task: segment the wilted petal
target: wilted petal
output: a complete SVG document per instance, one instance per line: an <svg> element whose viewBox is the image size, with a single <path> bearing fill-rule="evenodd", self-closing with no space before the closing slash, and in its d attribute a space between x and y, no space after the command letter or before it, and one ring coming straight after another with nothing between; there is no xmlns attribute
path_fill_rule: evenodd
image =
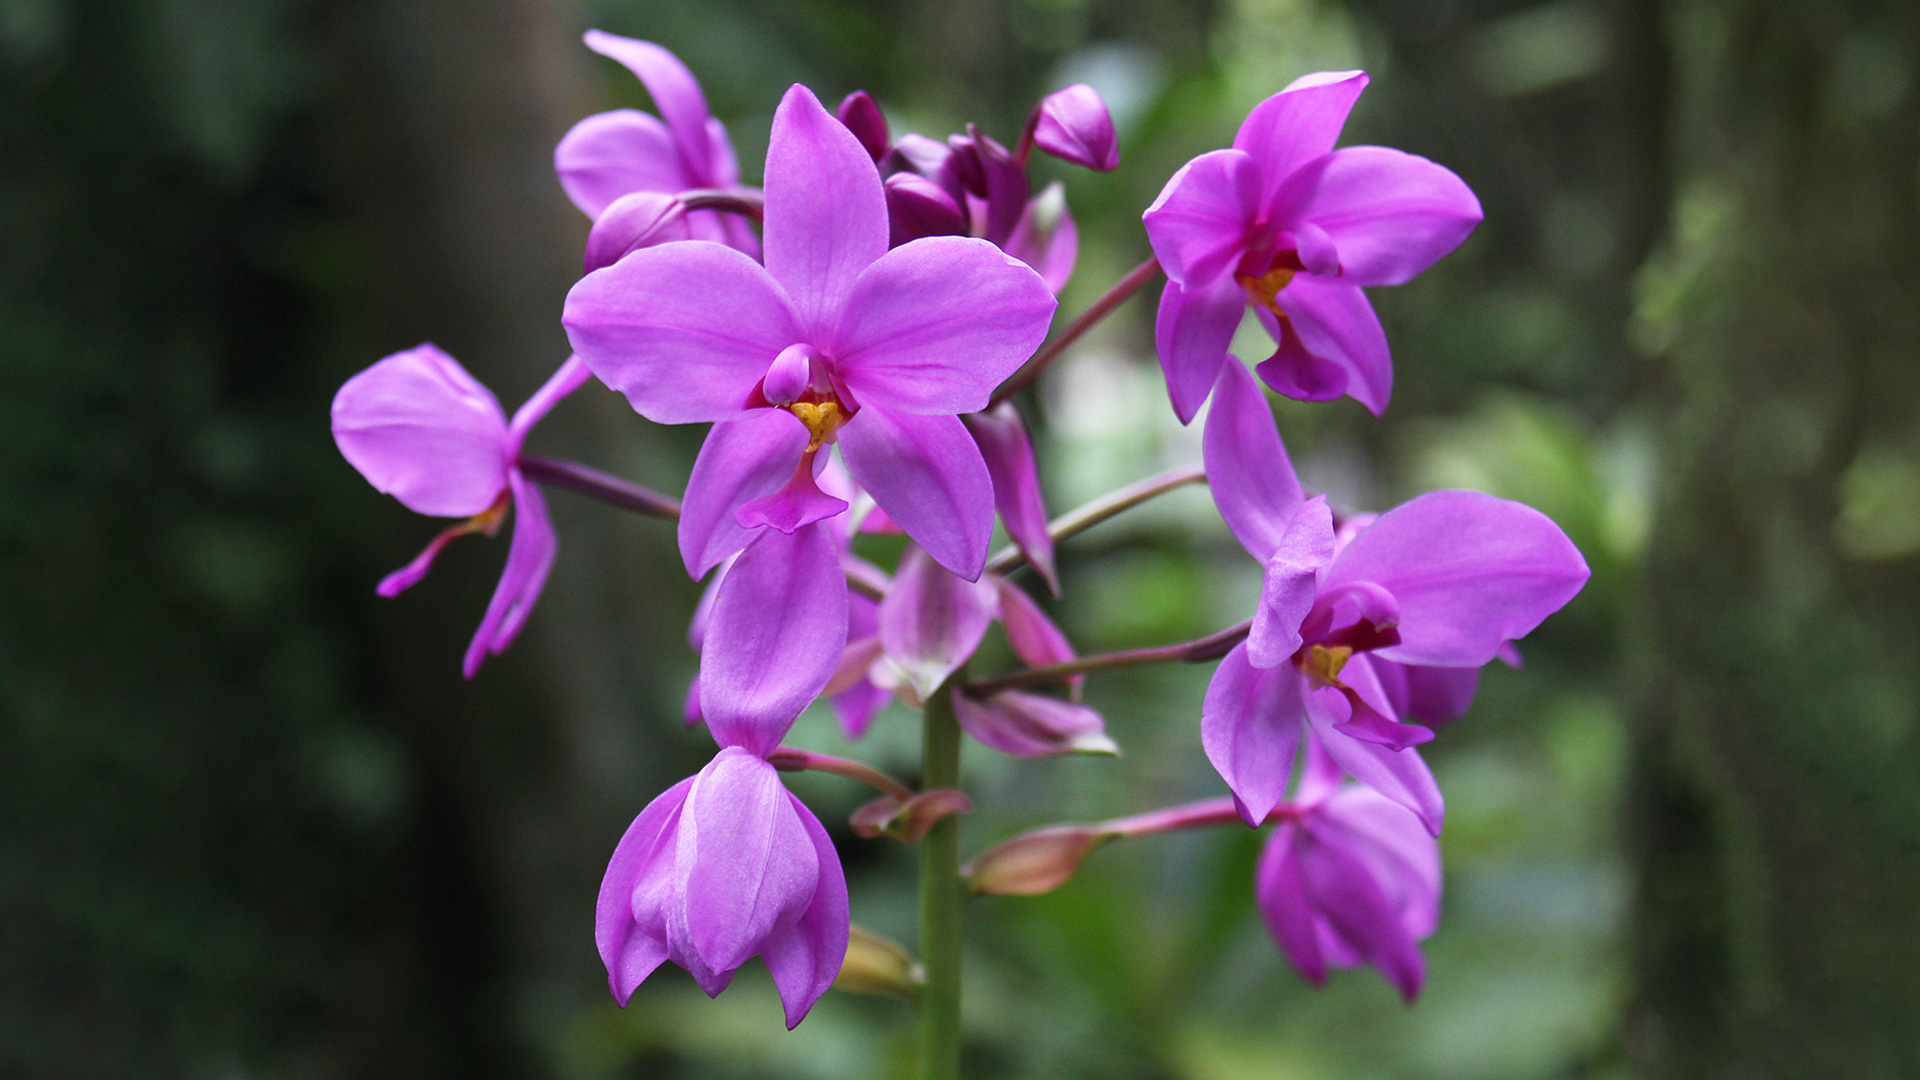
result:
<svg viewBox="0 0 1920 1080"><path fill-rule="evenodd" d="M676 840L681 810L695 778L687 778L655 798L634 820L613 851L597 897L595 934L598 951L608 971L610 990L617 1004L624 1007L639 984L668 956L663 910L672 897Z"/></svg>
<svg viewBox="0 0 1920 1080"><path fill-rule="evenodd" d="M709 242L689 241L644 248L582 278L567 295L562 321L575 351L604 383L626 395L638 413L659 423L684 423L729 419L741 412L775 356L801 337L784 292L758 263L736 250Z"/></svg>
<svg viewBox="0 0 1920 1080"><path fill-rule="evenodd" d="M1029 202L1024 213L1003 246L1007 252L1033 268L1057 297L1070 280L1077 259L1078 247L1077 228L1065 201L1063 186L1056 180Z"/></svg>
<svg viewBox="0 0 1920 1080"><path fill-rule="evenodd" d="M1386 336L1368 298L1360 288L1346 281L1299 275L1276 299L1288 316L1300 346L1311 356L1338 366L1346 376L1332 396L1345 392L1378 416L1383 414L1392 392L1392 365ZM1321 400L1307 393L1288 393L1305 400ZM1289 392L1276 385L1276 391Z"/></svg>
<svg viewBox="0 0 1920 1080"><path fill-rule="evenodd" d="M1255 884L1256 901L1265 922L1288 959L1315 986L1325 982L1328 964L1320 945L1322 919L1309 902L1296 850L1302 829L1296 822L1287 821L1280 824L1268 839L1257 866Z"/></svg>
<svg viewBox="0 0 1920 1080"><path fill-rule="evenodd" d="M1260 204L1261 166L1240 150L1217 150L1201 155L1186 164L1170 179L1142 219L1155 254L1170 281L1192 288L1211 286L1236 265L1246 251Z"/></svg>
<svg viewBox="0 0 1920 1080"><path fill-rule="evenodd" d="M612 264L633 251L667 242L690 239L692 235L683 203L677 196L651 191L637 191L622 196L612 202L596 219L589 233L583 256L584 270L590 272Z"/></svg>
<svg viewBox="0 0 1920 1080"><path fill-rule="evenodd" d="M1212 496L1226 524L1247 551L1263 563L1272 556L1305 499L1265 397L1250 373L1237 361L1221 366L1203 436L1203 459Z"/></svg>
<svg viewBox="0 0 1920 1080"><path fill-rule="evenodd" d="M1334 532L1331 512L1324 496L1317 496L1303 504L1266 561L1260 602L1246 644L1248 659L1255 667L1270 668L1286 662L1302 644L1301 628L1316 599L1318 573L1332 557Z"/></svg>
<svg viewBox="0 0 1920 1080"><path fill-rule="evenodd" d="M585 214L596 219L619 197L636 192L677 193L699 184L688 176L670 132L657 118L635 110L625 109L591 115L573 125L554 150L556 175L570 200Z"/></svg>
<svg viewBox="0 0 1920 1080"><path fill-rule="evenodd" d="M787 1029L793 1030L833 983L847 955L850 935L850 907L844 875L837 853L819 820L790 792L787 796L814 849L818 871L812 898L799 920L775 928L760 952L781 997Z"/></svg>
<svg viewBox="0 0 1920 1080"><path fill-rule="evenodd" d="M452 358L429 343L385 358L348 380L337 393L331 407L333 436L344 457L377 489L393 496L417 513L449 517L472 517L490 508L508 484L507 420L496 399Z"/></svg>
<svg viewBox="0 0 1920 1080"><path fill-rule="evenodd" d="M1350 112L1369 80L1363 71L1313 73L1300 78L1253 109L1238 130L1233 146L1258 162L1263 176L1263 199L1270 200L1277 189L1299 167L1331 151Z"/></svg>
<svg viewBox="0 0 1920 1080"><path fill-rule="evenodd" d="M701 666L701 705L710 731L722 746L739 745L762 755L773 750L802 710L823 690L838 665L846 638L848 589L827 526L814 523L790 535L766 529L739 555L720 586L704 645Z"/></svg>
<svg viewBox="0 0 1920 1080"><path fill-rule="evenodd" d="M866 269L853 284L830 349L837 373L863 405L874 403L913 413L962 413L984 409L994 389L1028 359L1045 336L1057 304L1045 282L1025 264L983 240L965 237L928 237L894 248Z"/></svg>
<svg viewBox="0 0 1920 1080"><path fill-rule="evenodd" d="M911 547L903 556L892 586L878 608L878 631L887 655L903 672L923 700L975 652L997 609L997 592L990 580L965 581L933 561L923 549Z"/></svg>
<svg viewBox="0 0 1920 1080"><path fill-rule="evenodd" d="M710 141L708 108L698 82L688 68L668 50L654 43L622 37L591 29L583 37L589 48L626 66L641 80L673 136L673 141L689 174L701 184L716 184Z"/></svg>
<svg viewBox="0 0 1920 1080"><path fill-rule="evenodd" d="M895 412L869 403L839 432L839 446L850 473L892 520L939 563L968 580L977 580L983 567L992 530L994 487L979 449L963 423L956 416L922 416Z"/></svg>
<svg viewBox="0 0 1920 1080"><path fill-rule="evenodd" d="M940 184L917 173L904 171L888 177L884 184L889 214L889 243L897 246L922 237L965 234L966 226L963 210Z"/></svg>
<svg viewBox="0 0 1920 1080"><path fill-rule="evenodd" d="M463 659L463 673L468 680L474 677L488 654L499 655L517 636L543 588L554 561L557 543L543 498L537 486L523 479L516 469L508 475L514 502L514 531L506 565L479 628Z"/></svg>
<svg viewBox="0 0 1920 1080"><path fill-rule="evenodd" d="M1401 664L1375 657L1370 660L1396 715L1436 727L1457 720L1469 709L1477 690L1481 669L1476 667L1438 667Z"/></svg>
<svg viewBox="0 0 1920 1080"><path fill-rule="evenodd" d="M1344 280L1356 285L1394 285L1406 282L1458 247L1484 217L1478 200L1464 182L1450 170L1424 158L1388 148L1367 146L1337 150L1302 166L1275 196L1276 213L1290 220L1310 222L1325 232L1338 251Z"/></svg>
<svg viewBox="0 0 1920 1080"><path fill-rule="evenodd" d="M716 974L730 973L762 948L776 928L797 922L810 904L821 874L816 849L773 765L741 747L726 747L700 772L687 793L678 828L675 869L690 952Z"/></svg>
<svg viewBox="0 0 1920 1080"><path fill-rule="evenodd" d="M1074 84L1047 96L1035 108L1034 145L1052 155L1081 166L1104 172L1117 168L1120 159L1113 121L1105 102L1093 88L1084 84Z"/></svg>
<svg viewBox="0 0 1920 1080"><path fill-rule="evenodd" d="M1010 402L1004 402L991 411L973 414L965 421L975 437L992 479L995 504L1006 530L1056 596L1059 592L1052 541L1033 448L1020 414Z"/></svg>
<svg viewBox="0 0 1920 1080"><path fill-rule="evenodd" d="M861 272L887 251L888 217L880 176L870 156L846 126L826 111L808 88L797 84L788 89L774 116L765 171L764 251L766 268L788 291L812 341L829 331Z"/></svg>
<svg viewBox="0 0 1920 1080"><path fill-rule="evenodd" d="M1331 567L1323 587L1329 590L1351 582L1369 582L1387 589L1400 604L1400 644L1379 650L1381 657L1402 663L1475 668L1494 658L1507 642L1523 637L1577 594L1589 575L1587 565L1566 535L1545 515L1524 505L1477 492L1445 491L1422 495L1386 513L1356 537Z"/></svg>
<svg viewBox="0 0 1920 1080"><path fill-rule="evenodd" d="M1167 383L1171 403L1182 424L1191 423L1229 358L1227 350L1247 308L1244 290L1229 276L1210 285L1191 292L1171 280L1166 284L1158 310L1155 331L1156 349Z"/></svg>
<svg viewBox="0 0 1920 1080"><path fill-rule="evenodd" d="M779 490L800 461L809 440L808 430L797 417L783 409L754 409L737 419L712 426L691 471L677 529L679 548L689 575L697 580L722 561L745 547L755 532L737 522L736 511L745 504Z"/></svg>
<svg viewBox="0 0 1920 1080"><path fill-rule="evenodd" d="M1118 753L1118 748L1105 733L1101 715L1083 704L1009 689L977 701L956 690L954 694L955 716L962 729L987 746L1011 756L1027 758L1077 753Z"/></svg>
<svg viewBox="0 0 1920 1080"><path fill-rule="evenodd" d="M1290 665L1262 670L1250 664L1245 644L1235 647L1222 661L1210 683L1203 703L1202 738L1207 756L1232 791L1242 815L1249 825L1259 826L1284 797L1307 718L1301 677Z"/></svg>

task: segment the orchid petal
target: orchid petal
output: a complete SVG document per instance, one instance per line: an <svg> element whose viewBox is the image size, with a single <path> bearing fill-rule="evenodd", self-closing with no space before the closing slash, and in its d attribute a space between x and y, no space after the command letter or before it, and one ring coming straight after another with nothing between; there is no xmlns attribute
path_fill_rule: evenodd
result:
<svg viewBox="0 0 1920 1080"><path fill-rule="evenodd" d="M1348 837L1336 831L1323 829L1313 815L1302 821L1305 838L1295 847L1307 900L1349 950L1377 968L1408 1002L1417 997L1424 979L1424 962L1415 942L1370 866L1350 848Z"/></svg>
<svg viewBox="0 0 1920 1080"><path fill-rule="evenodd" d="M1272 557L1303 503L1304 494L1282 442L1269 405L1252 375L1237 361L1221 366L1203 435L1203 459L1212 496L1229 529L1248 552L1263 563Z"/></svg>
<svg viewBox="0 0 1920 1080"><path fill-rule="evenodd" d="M1058 296L1070 280L1078 255L1078 231L1064 197L1064 187L1055 180L1028 204L1019 221L1003 245L1007 252L1028 265L1038 273L1054 295Z"/></svg>
<svg viewBox="0 0 1920 1080"><path fill-rule="evenodd" d="M1301 346L1310 355L1339 366L1347 376L1337 391L1351 395L1377 417L1385 412L1392 390L1392 366L1386 336L1368 298L1360 288L1347 282L1300 275L1275 298L1287 314ZM1287 394L1307 400L1317 400L1302 394Z"/></svg>
<svg viewBox="0 0 1920 1080"><path fill-rule="evenodd" d="M1338 150L1311 161L1294 173L1275 196L1275 214L1323 229L1338 252L1343 278L1354 285L1396 285L1410 280L1459 246L1483 218L1481 205L1469 187L1455 173L1425 158L1384 147L1364 146Z"/></svg>
<svg viewBox="0 0 1920 1080"><path fill-rule="evenodd" d="M1054 550L1033 447L1018 410L1008 401L995 408L965 418L978 444L992 479L995 503L1006 530L1057 597L1060 590L1054 563Z"/></svg>
<svg viewBox="0 0 1920 1080"><path fill-rule="evenodd" d="M1232 147L1257 161L1262 171L1262 201L1271 201L1275 192L1294 170L1332 150L1352 108L1370 80L1363 71L1313 73L1302 77L1254 108L1238 130Z"/></svg>
<svg viewBox="0 0 1920 1080"><path fill-rule="evenodd" d="M1194 290L1212 285L1234 268L1245 253L1252 235L1260 201L1261 165L1240 150L1217 150L1198 156L1175 173L1143 216L1143 222L1155 254L1170 281Z"/></svg>
<svg viewBox="0 0 1920 1080"><path fill-rule="evenodd" d="M796 466L787 484L773 493L744 504L736 511L736 522L744 527L769 526L787 534L814 522L836 517L848 510L849 502L821 491L815 475L826 463L825 458L816 454L804 457ZM836 528L836 536L845 530Z"/></svg>
<svg viewBox="0 0 1920 1080"><path fill-rule="evenodd" d="M1048 617L1025 591L1004 578L995 576L993 580L998 591L1000 616L1012 649L1022 662L1033 668L1073 660L1077 655L1067 637ZM1085 680L1085 675L1069 677L1066 682L1076 698Z"/></svg>
<svg viewBox="0 0 1920 1080"><path fill-rule="evenodd" d="M488 510L506 487L509 457L506 419L495 397L452 358L429 343L382 359L342 384L331 405L332 431L342 455L378 490L392 495L414 512L443 517L469 517Z"/></svg>
<svg viewBox="0 0 1920 1080"><path fill-rule="evenodd" d="M1280 823L1268 840L1257 863L1255 881L1256 900L1264 921L1289 961L1313 985L1323 985L1329 965L1320 946L1319 926L1322 920L1309 902L1296 850L1302 831L1299 823L1289 821Z"/></svg>
<svg viewBox="0 0 1920 1080"><path fill-rule="evenodd" d="M1477 492L1445 491L1422 495L1386 513L1353 540L1329 570L1323 589L1364 581L1386 588L1400 604L1399 644L1378 650L1383 658L1403 663L1475 668L1493 659L1507 642L1524 636L1578 593L1590 574L1578 550L1550 518L1524 505Z"/></svg>
<svg viewBox="0 0 1920 1080"><path fill-rule="evenodd" d="M588 48L622 64L642 81L672 136L674 144L691 177L703 185L717 184L711 150L708 107L697 80L689 69L667 49L651 42L627 38L591 29L583 37Z"/></svg>
<svg viewBox="0 0 1920 1080"><path fill-rule="evenodd" d="M722 746L739 745L762 755L776 748L795 718L825 687L841 659L847 624L847 589L835 546L825 524L813 524L788 534L766 529L748 545L728 571L717 595L701 657L701 706L710 731Z"/></svg>
<svg viewBox="0 0 1920 1080"><path fill-rule="evenodd" d="M912 547L903 555L892 586L878 608L878 632L888 657L900 668L923 700L976 651L997 609L997 594L991 580L963 580L939 565L921 548Z"/></svg>
<svg viewBox="0 0 1920 1080"><path fill-rule="evenodd" d="M517 457L527 433L559 403L592 378L590 370L575 356L569 356L554 373L514 414L508 425L508 450Z"/></svg>
<svg viewBox="0 0 1920 1080"><path fill-rule="evenodd" d="M1286 662L1302 645L1301 625L1315 604L1318 572L1332 559L1334 533L1331 514L1325 496L1316 496L1300 508L1266 561L1261 596L1246 644L1248 660L1257 668L1270 668Z"/></svg>
<svg viewBox="0 0 1920 1080"><path fill-rule="evenodd" d="M1013 690L997 692L978 702L957 689L953 696L956 719L964 731L983 744L1014 757L1028 758L1077 753L1118 753L1118 748L1104 732L1104 723L1097 711L1079 703Z"/></svg>
<svg viewBox="0 0 1920 1080"><path fill-rule="evenodd" d="M574 205L590 218L597 219L616 199L635 192L656 192L671 195L700 185L688 175L666 126L653 116L629 108L591 115L575 124L558 143L554 157L555 170L562 188Z"/></svg>
<svg viewBox="0 0 1920 1080"><path fill-rule="evenodd" d="M794 1029L836 979L846 956L850 935L850 906L844 874L835 848L821 823L797 797L787 794L790 803L816 854L817 878L810 903L796 922L777 927L767 938L760 952L781 998L787 1029Z"/></svg>
<svg viewBox="0 0 1920 1080"><path fill-rule="evenodd" d="M1449 723L1463 716L1469 709L1477 691L1481 669L1474 667L1441 667L1399 664L1376 656L1370 661L1396 714L1435 727Z"/></svg>
<svg viewBox="0 0 1920 1080"><path fill-rule="evenodd" d="M1097 91L1085 84L1074 84L1046 96L1036 105L1033 138L1034 145L1051 155L1096 171L1109 172L1118 167L1120 160L1114 123L1106 104Z"/></svg>
<svg viewBox="0 0 1920 1080"><path fill-rule="evenodd" d="M1235 647L1221 662L1205 694L1202 718L1202 740L1207 756L1232 791L1243 819L1251 826L1258 826L1282 800L1305 726L1306 713L1301 676L1289 666L1263 670L1252 666L1244 644Z"/></svg>
<svg viewBox="0 0 1920 1080"><path fill-rule="evenodd" d="M892 147L888 124L883 113L872 97L865 90L857 90L846 96L835 111L836 116L853 133L876 163L880 161Z"/></svg>
<svg viewBox="0 0 1920 1080"><path fill-rule="evenodd" d="M1333 401L1345 394L1351 380L1346 368L1336 361L1317 354L1306 348L1292 321L1276 318L1273 312L1265 308L1256 308L1256 316L1276 343L1276 350L1268 359L1257 364L1255 370L1262 382L1277 393L1296 400L1312 402Z"/></svg>
<svg viewBox="0 0 1920 1080"><path fill-rule="evenodd" d="M1322 831L1337 829L1349 835L1351 848L1368 866L1397 911L1408 935L1415 940L1427 938L1437 929L1442 882L1442 869L1439 845L1412 812L1364 785L1348 785L1323 806L1318 820Z"/></svg>
<svg viewBox="0 0 1920 1080"><path fill-rule="evenodd" d="M917 173L902 171L888 177L884 184L889 216L889 243L896 246L927 236L963 234L966 225L962 211L953 198L940 184Z"/></svg>
<svg viewBox="0 0 1920 1080"><path fill-rule="evenodd" d="M1346 772L1384 796L1414 812L1433 835L1439 835L1444 822L1444 801L1433 776L1415 748L1395 750L1378 743L1354 738L1338 727L1352 716L1350 705L1338 690L1324 689L1307 694L1307 714L1314 736L1320 739L1327 752ZM1385 706L1384 695L1371 671L1368 655L1355 655L1341 672L1341 679L1378 710Z"/></svg>
<svg viewBox="0 0 1920 1080"><path fill-rule="evenodd" d="M815 341L832 327L862 271L887 252L888 214L880 177L872 159L851 131L825 110L810 90L797 83L786 92L774 116L765 171L765 211L763 229L766 268L792 297L801 322Z"/></svg>
<svg viewBox="0 0 1920 1080"><path fill-rule="evenodd" d="M678 828L675 872L691 950L715 973L730 973L758 951L777 927L798 921L813 898L820 876L817 851L773 765L742 747L726 747L700 772L688 792Z"/></svg>
<svg viewBox="0 0 1920 1080"><path fill-rule="evenodd" d="M626 395L637 412L658 423L682 423L729 419L741 412L774 358L801 335L784 292L760 265L741 252L711 242L689 241L644 248L582 278L567 295L562 321L576 352L603 382Z"/></svg>
<svg viewBox="0 0 1920 1080"><path fill-rule="evenodd" d="M991 476L975 442L957 416L915 416L867 404L839 433L839 447L849 470L860 484L901 528L942 565L970 581L979 578L992 532L993 494Z"/></svg>
<svg viewBox="0 0 1920 1080"><path fill-rule="evenodd" d="M596 906L595 942L609 976L609 988L617 1004L624 1008L637 986L669 955L661 913L671 892L678 824L686 796L695 779L687 778L659 795L635 818L614 849L601 885Z"/></svg>
<svg viewBox="0 0 1920 1080"><path fill-rule="evenodd" d="M792 413L779 409L754 409L735 420L714 424L703 444L689 478L677 530L679 548L689 575L696 580L750 543L755 533L736 519L740 507L779 490L801 460L809 440L808 428Z"/></svg>
<svg viewBox="0 0 1920 1080"><path fill-rule="evenodd" d="M617 198L596 218L588 236L583 255L583 268L588 273L614 263L631 252L664 243L694 238L685 205L677 196L655 191L634 191Z"/></svg>
<svg viewBox="0 0 1920 1080"><path fill-rule="evenodd" d="M1024 363L1045 337L1057 303L1047 285L1031 268L982 239L963 237L927 237L886 252L852 283L830 350L837 373L863 405L875 403L913 413L957 413L983 410L996 387Z"/></svg>
<svg viewBox="0 0 1920 1080"><path fill-rule="evenodd" d="M508 474L515 507L514 532L505 568L479 627L463 658L463 675L472 680L488 654L500 655L516 638L544 586L555 559L557 543L546 507L538 488L514 470Z"/></svg>
<svg viewBox="0 0 1920 1080"><path fill-rule="evenodd" d="M1204 403L1229 356L1227 350L1248 306L1244 290L1229 276L1193 292L1170 280L1166 285L1157 314L1155 331L1156 349L1165 375L1171 404L1182 424L1189 424Z"/></svg>

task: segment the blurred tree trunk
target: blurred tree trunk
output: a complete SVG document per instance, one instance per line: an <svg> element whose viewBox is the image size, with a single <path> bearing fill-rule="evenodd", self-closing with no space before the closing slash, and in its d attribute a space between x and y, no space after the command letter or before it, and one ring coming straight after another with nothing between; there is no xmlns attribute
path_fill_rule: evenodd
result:
<svg viewBox="0 0 1920 1080"><path fill-rule="evenodd" d="M1626 1035L1629 1058L1651 1077L1887 1077L1920 1075L1920 561L1920 217L1916 213L1920 7L1906 0L1811 4L1780 0L1674 0L1666 13L1676 76L1671 117L1677 192L1671 239L1642 275L1635 330L1656 369L1646 401L1668 436L1636 665L1642 688L1633 808L1641 883L1634 942L1639 972Z"/></svg>

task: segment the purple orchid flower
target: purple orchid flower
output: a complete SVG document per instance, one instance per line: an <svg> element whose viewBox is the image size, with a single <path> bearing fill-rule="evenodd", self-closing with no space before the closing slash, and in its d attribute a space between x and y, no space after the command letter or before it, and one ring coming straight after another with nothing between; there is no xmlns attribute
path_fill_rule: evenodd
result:
<svg viewBox="0 0 1920 1080"><path fill-rule="evenodd" d="M832 983L845 957L851 928L848 895L838 855L819 820L783 786L773 765L744 748L724 748L700 773L670 788L642 810L616 846L601 886L597 908L596 941L615 1000L624 1007L639 984L667 959L687 970L710 997L721 993L747 958L762 956L780 993L788 1029L797 1026Z"/></svg>
<svg viewBox="0 0 1920 1080"><path fill-rule="evenodd" d="M1434 737L1431 729L1400 722L1371 659L1422 667L1478 669L1577 595L1590 573L1578 551L1551 519L1521 504L1466 490L1428 493L1383 514L1339 550L1325 497L1305 499L1258 384L1237 361L1228 361L1219 374L1203 442L1210 487L1231 532L1266 567L1261 597L1247 640L1221 660L1203 706L1203 744L1250 824L1262 820L1281 799L1301 739L1309 729L1343 770L1414 812L1437 836L1444 813L1439 789L1413 747Z"/></svg>
<svg viewBox="0 0 1920 1080"><path fill-rule="evenodd" d="M723 124L711 116L698 81L677 57L657 44L590 30L584 36L587 47L626 66L644 83L660 114L659 118L629 108L601 113L582 119L562 139L555 149L555 170L569 199L588 217L598 220L623 197L638 194L676 195L689 190L733 188L739 182L737 162ZM704 210L687 214L682 228L694 238L720 242L755 256L760 247L748 222L736 215Z"/></svg>
<svg viewBox="0 0 1920 1080"><path fill-rule="evenodd" d="M429 343L383 358L342 385L331 405L332 429L339 451L374 486L420 514L466 519L436 536L415 560L378 583L379 595L394 597L423 578L444 546L456 537L475 532L496 533L510 506L517 508L512 542L503 574L463 660L463 675L473 679L487 655L502 653L517 636L540 593L554 560L557 544L540 489L523 476L517 464L525 435L552 407L591 377L581 360L573 356L508 420L494 396L449 356Z"/></svg>
<svg viewBox="0 0 1920 1080"><path fill-rule="evenodd" d="M1297 799L1276 808L1279 824L1267 842L1256 869L1255 896L1265 922L1290 962L1313 984L1324 983L1328 967L1375 966L1410 1004L1419 994L1426 971L1418 946L1437 926L1441 888L1441 865L1438 845L1415 814L1364 785L1341 785L1341 770L1311 742Z"/></svg>
<svg viewBox="0 0 1920 1080"><path fill-rule="evenodd" d="M1185 424L1206 399L1249 304L1278 346L1272 357L1258 366L1261 377L1277 393L1312 402L1350 395L1378 416L1385 410L1393 375L1386 337L1361 286L1395 285L1409 280L1461 244L1484 215L1472 191L1452 172L1424 158L1381 147L1332 148L1367 79L1363 71L1306 75L1255 108L1240 128L1232 148L1202 154L1175 173L1142 219L1168 281L1159 310L1155 337L1174 409Z"/></svg>

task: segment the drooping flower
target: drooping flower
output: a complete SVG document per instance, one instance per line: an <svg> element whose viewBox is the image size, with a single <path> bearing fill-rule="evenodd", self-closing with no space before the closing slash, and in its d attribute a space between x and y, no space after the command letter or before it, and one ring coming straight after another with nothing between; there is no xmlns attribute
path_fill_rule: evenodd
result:
<svg viewBox="0 0 1920 1080"><path fill-rule="evenodd" d="M564 191L580 210L596 220L623 197L638 193L674 195L697 189L729 189L738 183L738 165L723 124L711 116L697 79L675 55L657 44L589 29L584 40L589 48L622 64L640 79L653 99L659 118L630 108L601 113L580 120L562 139L555 149L555 169ZM749 254L758 254L759 245L748 222L736 215L701 209L685 216L685 228L693 238L722 242Z"/></svg>
<svg viewBox="0 0 1920 1080"><path fill-rule="evenodd" d="M487 655L504 652L518 634L542 588L555 557L556 541L540 489L522 475L517 463L526 433L556 404L591 377L583 362L573 356L508 420L494 396L451 357L429 343L386 357L347 381L336 394L331 409L333 435L342 454L373 486L420 514L466 519L436 536L413 562L385 578L376 589L383 596L394 597L424 577L438 553L454 538L473 532L495 533L511 507L516 523L504 572L463 661L463 674L473 679Z"/></svg>
<svg viewBox="0 0 1920 1080"><path fill-rule="evenodd" d="M1156 341L1173 405L1183 423L1190 421L1208 395L1245 310L1250 306L1278 346L1259 367L1261 378L1279 394L1318 402L1349 394L1378 416L1390 397L1392 372L1386 337L1362 288L1407 282L1460 244L1483 217L1478 200L1456 174L1426 159L1383 147L1332 148L1368 77L1356 71L1306 75L1255 108L1239 129L1233 147L1198 156L1174 175L1142 218L1155 253L1168 277L1156 323Z"/></svg>
<svg viewBox="0 0 1920 1080"><path fill-rule="evenodd" d="M831 984L847 951L850 904L837 852L817 818L783 786L773 765L745 748L723 748L701 772L667 790L643 810L617 844L601 886L597 908L596 941L615 1000L624 1007L639 984L667 959L687 970L711 997L723 991L746 959L761 955L779 992L789 1030L797 1025Z"/></svg>
<svg viewBox="0 0 1920 1080"><path fill-rule="evenodd" d="M1439 846L1415 814L1364 785L1342 784L1340 771L1326 755L1310 744L1299 796L1277 808L1278 825L1266 843L1255 873L1256 900L1265 922L1290 962L1312 983L1323 983L1328 968L1372 964L1410 1003L1419 995L1426 971L1417 943L1432 934L1437 924L1441 889Z"/></svg>
<svg viewBox="0 0 1920 1080"><path fill-rule="evenodd" d="M1476 492L1446 491L1425 494L1381 515L1339 549L1325 497L1304 498L1259 387L1238 361L1229 361L1219 375L1203 442L1210 487L1231 532L1266 567L1262 593L1248 638L1223 659L1209 687L1203 708L1202 743L1251 824L1259 822L1281 800L1301 739L1309 729L1343 770L1416 814L1437 835L1443 814L1440 792L1413 746L1433 738L1432 729L1400 722L1371 658L1417 667L1478 669L1578 594L1590 572L1576 548L1549 518L1521 504Z"/></svg>

